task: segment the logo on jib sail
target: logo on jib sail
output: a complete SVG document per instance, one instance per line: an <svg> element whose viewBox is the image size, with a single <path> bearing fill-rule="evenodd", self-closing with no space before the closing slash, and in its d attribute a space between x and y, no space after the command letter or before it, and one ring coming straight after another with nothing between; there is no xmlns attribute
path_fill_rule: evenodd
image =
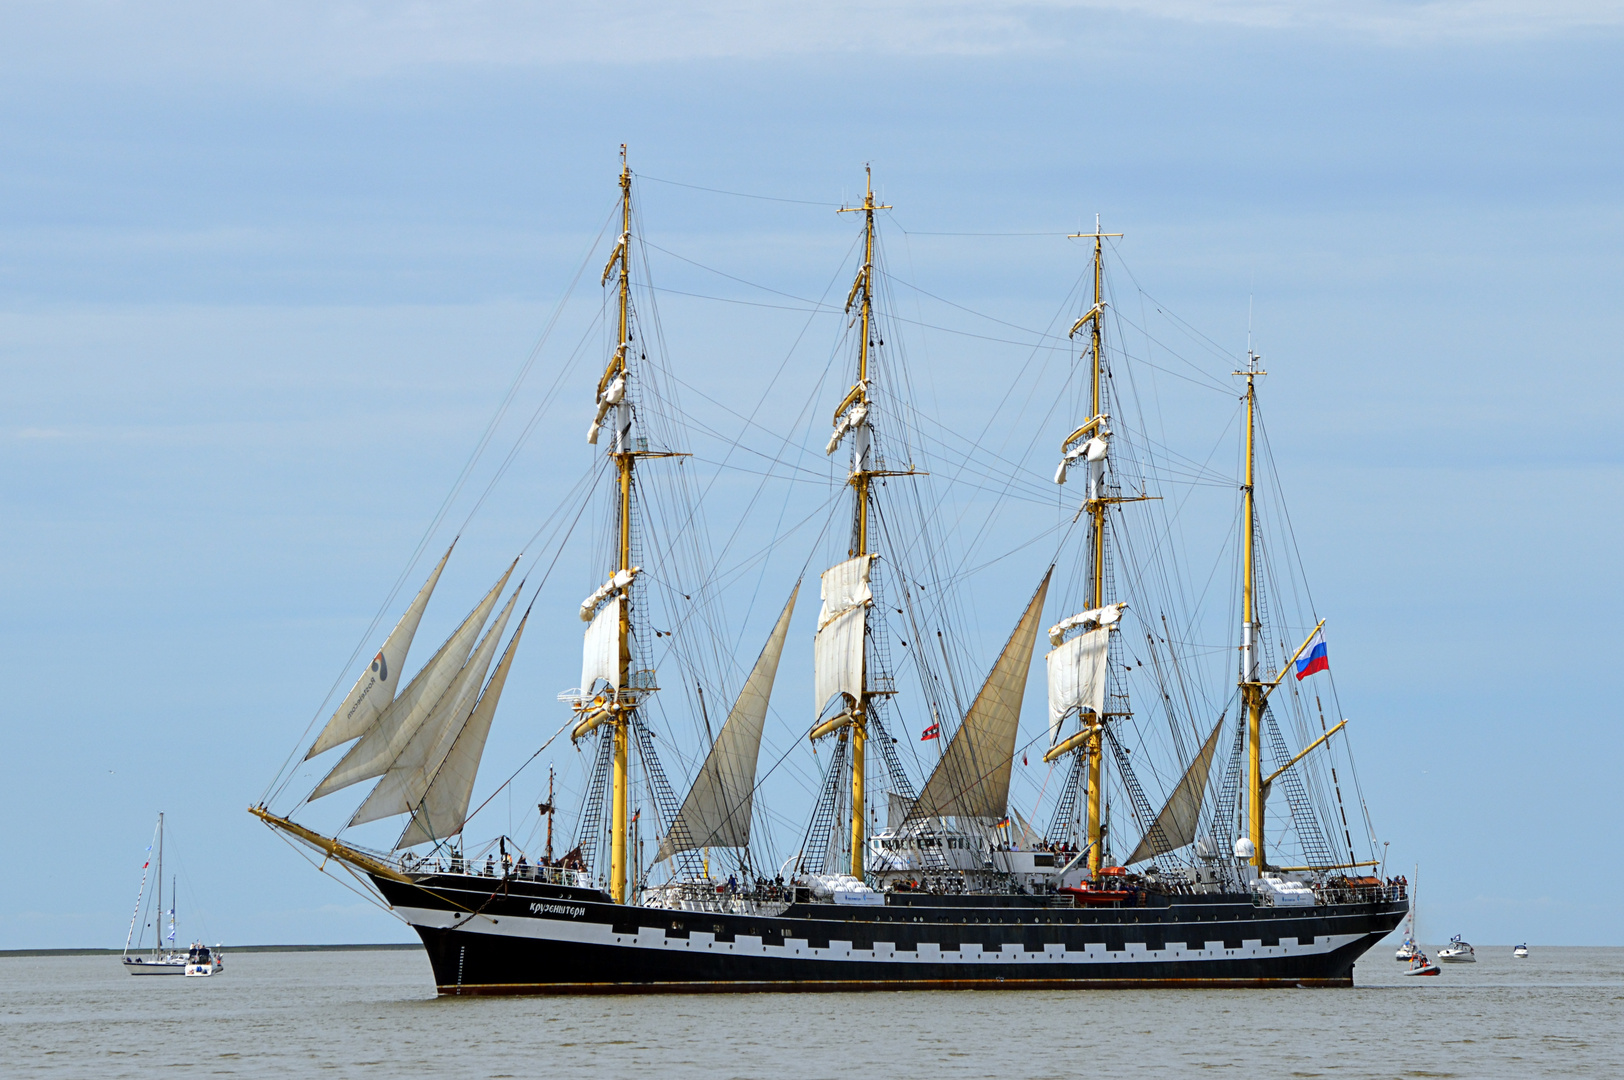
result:
<svg viewBox="0 0 1624 1080"><path fill-rule="evenodd" d="M387 662L381 649L371 664L371 669L375 674L379 681L388 681L388 675Z"/></svg>

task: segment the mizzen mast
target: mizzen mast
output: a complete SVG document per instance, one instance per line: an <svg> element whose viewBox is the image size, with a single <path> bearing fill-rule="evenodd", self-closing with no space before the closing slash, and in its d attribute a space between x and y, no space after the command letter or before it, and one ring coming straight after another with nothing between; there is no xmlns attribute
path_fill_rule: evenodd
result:
<svg viewBox="0 0 1624 1080"><path fill-rule="evenodd" d="M1264 842L1264 783L1261 771L1261 724L1266 696L1265 684L1260 679L1256 651L1257 618L1255 542L1256 531L1255 488L1255 378L1266 373L1258 368L1259 355L1249 350L1247 370L1233 372L1246 377L1245 470L1243 487L1243 544L1242 627L1239 684L1246 721L1247 774L1246 799L1248 829L1245 843L1237 843L1236 857L1250 863L1257 877L1265 867Z"/></svg>

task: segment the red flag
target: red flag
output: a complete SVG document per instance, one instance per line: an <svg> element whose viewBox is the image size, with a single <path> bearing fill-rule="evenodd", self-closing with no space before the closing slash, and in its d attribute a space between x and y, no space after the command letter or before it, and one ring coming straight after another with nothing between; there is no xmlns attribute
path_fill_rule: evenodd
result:
<svg viewBox="0 0 1624 1080"><path fill-rule="evenodd" d="M928 727L922 732L921 741L926 741L940 738L940 726L938 722Z"/></svg>

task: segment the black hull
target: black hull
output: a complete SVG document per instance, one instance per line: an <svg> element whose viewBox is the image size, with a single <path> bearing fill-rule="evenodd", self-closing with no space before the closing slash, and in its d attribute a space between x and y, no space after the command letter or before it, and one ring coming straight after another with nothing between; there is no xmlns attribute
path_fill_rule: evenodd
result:
<svg viewBox="0 0 1624 1080"><path fill-rule="evenodd" d="M1408 901L1384 892L1365 902L1298 908L1257 907L1245 896L1147 896L1145 906L1094 908L1057 907L1053 897L900 895L878 908L800 902L773 916L667 910L615 905L600 891L469 876L438 876L411 883L374 879L399 914L421 935L442 995L1076 988L1351 986L1354 961L1402 921Z"/></svg>

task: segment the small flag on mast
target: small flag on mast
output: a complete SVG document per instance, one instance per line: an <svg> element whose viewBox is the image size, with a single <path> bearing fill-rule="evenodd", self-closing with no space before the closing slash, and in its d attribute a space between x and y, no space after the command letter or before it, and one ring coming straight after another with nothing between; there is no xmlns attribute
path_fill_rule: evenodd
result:
<svg viewBox="0 0 1624 1080"><path fill-rule="evenodd" d="M924 729L921 735L921 741L927 741L939 738L940 732L940 723L935 723Z"/></svg>
<svg viewBox="0 0 1624 1080"><path fill-rule="evenodd" d="M1308 647L1296 664L1296 680L1301 680L1315 673L1328 670L1327 648L1322 631L1317 630L1311 639Z"/></svg>

